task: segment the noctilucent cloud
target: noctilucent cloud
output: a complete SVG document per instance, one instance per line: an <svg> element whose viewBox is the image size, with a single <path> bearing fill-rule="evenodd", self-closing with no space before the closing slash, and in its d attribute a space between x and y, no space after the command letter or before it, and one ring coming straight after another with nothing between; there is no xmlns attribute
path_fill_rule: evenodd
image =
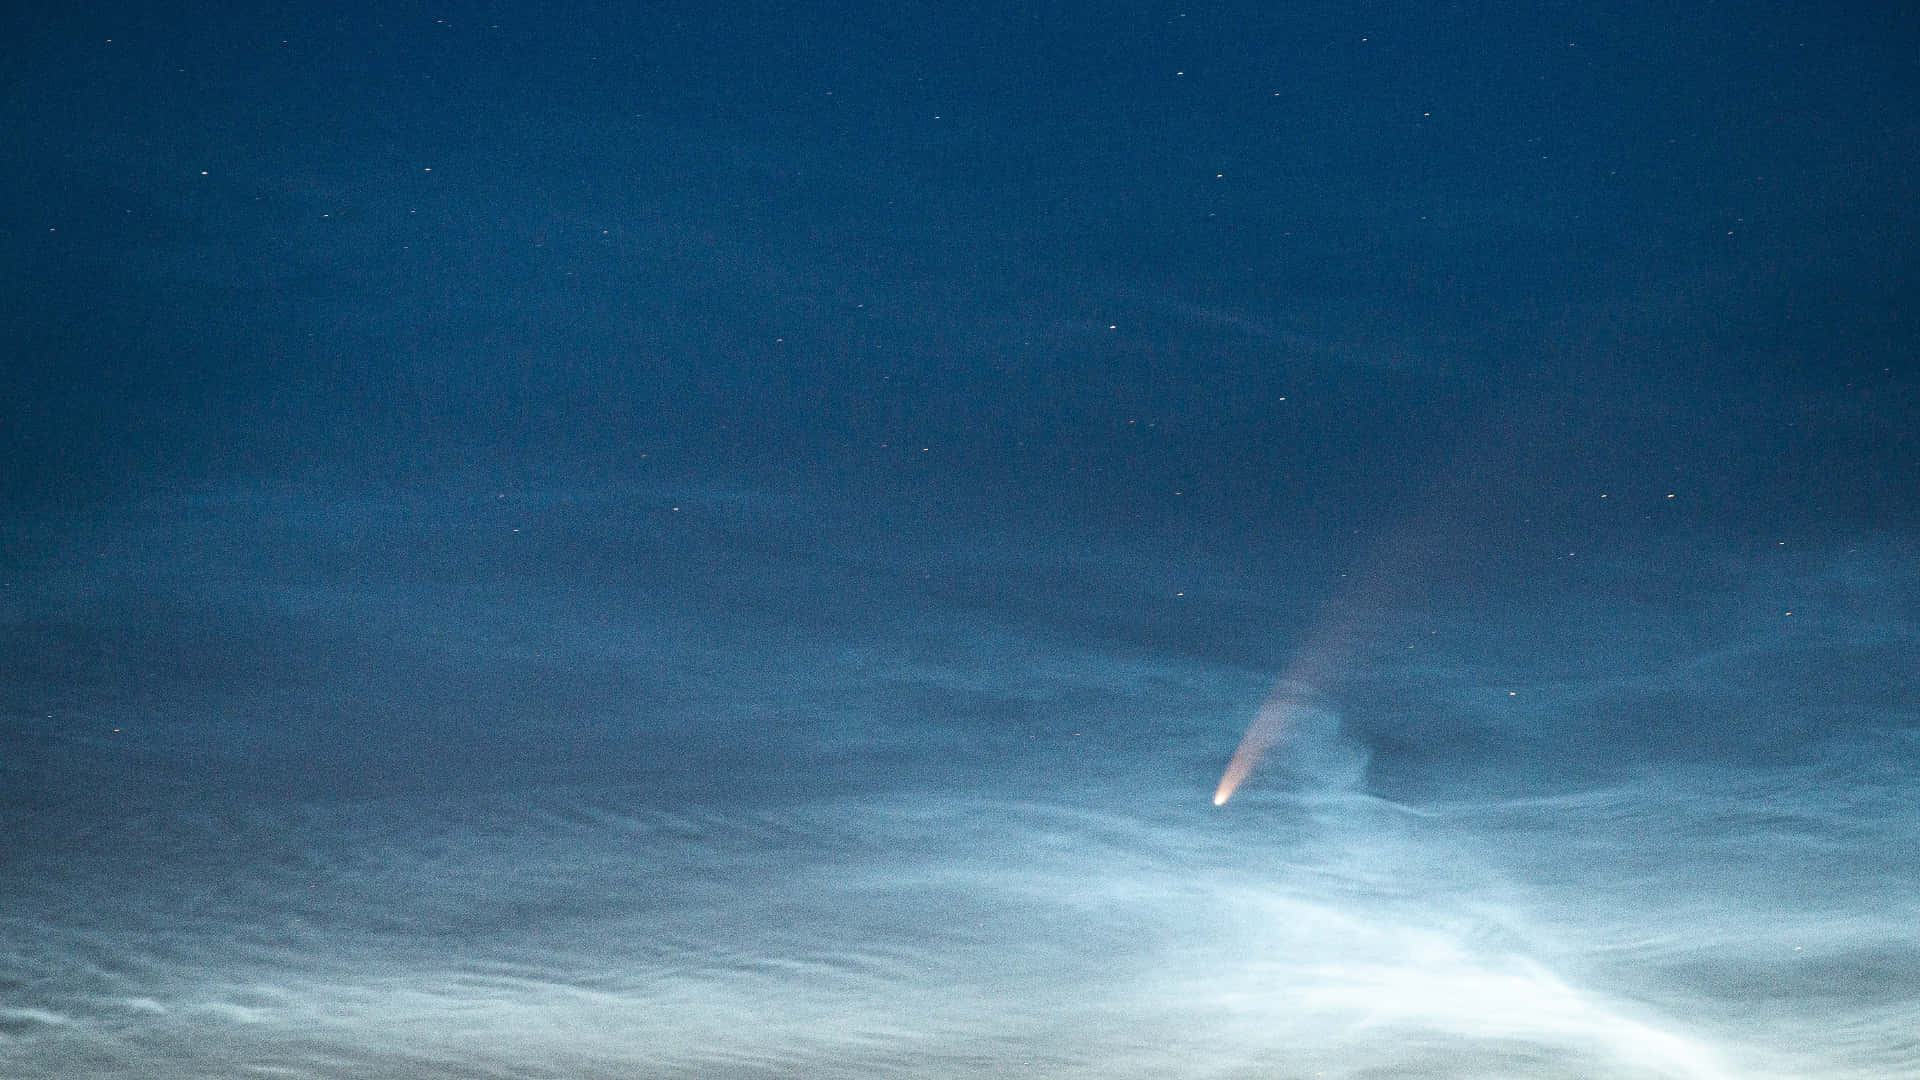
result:
<svg viewBox="0 0 1920 1080"><path fill-rule="evenodd" d="M1915 261L1920 23L1896 9L1285 5L800 7L582 2L513 7L117 6L0 15L9 155L0 193L0 1080L1031 1078L1058 1080L1882 1080L1920 1075L1920 267Z"/></svg>

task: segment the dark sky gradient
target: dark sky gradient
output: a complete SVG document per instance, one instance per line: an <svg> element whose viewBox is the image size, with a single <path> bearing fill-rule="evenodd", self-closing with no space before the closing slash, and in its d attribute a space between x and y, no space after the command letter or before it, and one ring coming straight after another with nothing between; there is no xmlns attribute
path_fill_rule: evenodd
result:
<svg viewBox="0 0 1920 1080"><path fill-rule="evenodd" d="M1908 4L614 4L97 6L0 14L0 1080L271 1075L366 1080L856 1077L1849 1080L1919 1074L1920 889L1920 15ZM1208 802L1241 735L1272 695L1301 704L1231 803Z"/></svg>
<svg viewBox="0 0 1920 1080"><path fill-rule="evenodd" d="M1477 424L1515 434L1538 489L1685 484L1770 515L1872 524L1912 503L1914 178L1912 19L1889 10L1568 10L1216 8L815 11L646 5L454 12L410 8L238 11L227 7L46 22L19 32L7 116L19 163L8 204L9 374L10 489L57 500L165 472L387 476L479 458L508 473L553 466L623 476L637 448L691 467L884 479L909 443L936 444L940 483L1112 484L1118 497L1174 479L1246 495L1282 463L1347 457L1373 474L1425 473ZM1840 473L1846 483L1809 509L1803 491Z"/></svg>

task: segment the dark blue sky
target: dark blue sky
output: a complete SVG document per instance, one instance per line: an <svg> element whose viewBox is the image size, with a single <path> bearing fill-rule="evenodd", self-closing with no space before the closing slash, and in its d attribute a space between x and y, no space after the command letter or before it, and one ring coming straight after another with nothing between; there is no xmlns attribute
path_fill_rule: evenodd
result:
<svg viewBox="0 0 1920 1080"><path fill-rule="evenodd" d="M1596 489L1687 487L1715 496L1714 513L1911 522L1915 343L1915 18L1901 7L1247 5L826 7L585 4L487 9L214 6L13 17L5 109L15 162L5 182L7 492L30 501L89 499L166 475L323 475L370 483L482 461L503 474L627 475L644 452L654 467L869 485L882 502L905 467L921 482L1155 502L1169 485L1257 503L1277 472L1397 485L1445 470L1457 443L1504 437L1522 499L1584 499Z"/></svg>

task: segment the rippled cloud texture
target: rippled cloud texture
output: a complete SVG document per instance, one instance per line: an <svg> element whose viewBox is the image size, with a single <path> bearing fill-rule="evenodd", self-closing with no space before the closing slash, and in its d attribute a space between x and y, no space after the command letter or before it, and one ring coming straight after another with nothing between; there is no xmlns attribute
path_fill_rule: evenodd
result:
<svg viewBox="0 0 1920 1080"><path fill-rule="evenodd" d="M604 495L435 489L370 500L232 487L160 494L136 513L24 537L4 599L6 872L0 919L0 1077L823 1077L1867 1078L1916 1072L1920 759L1907 659L1915 649L1913 553L1891 542L1732 549L1682 566L1645 554L1507 590L1468 588L1379 611L1311 723L1285 734L1227 807L1210 805L1218 773L1290 655L1327 617L1259 571L1112 551L943 536L887 547L812 526L806 501L747 490L661 490ZM1206 627L1265 628L1257 650L1199 633Z"/></svg>

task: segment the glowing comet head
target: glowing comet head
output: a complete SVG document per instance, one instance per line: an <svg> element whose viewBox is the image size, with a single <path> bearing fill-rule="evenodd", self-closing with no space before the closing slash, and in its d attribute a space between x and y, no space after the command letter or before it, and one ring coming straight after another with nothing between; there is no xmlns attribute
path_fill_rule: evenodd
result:
<svg viewBox="0 0 1920 1080"><path fill-rule="evenodd" d="M1248 750L1244 737L1241 746L1235 753L1221 779L1213 797L1213 805L1218 806L1224 805L1249 773L1264 747L1255 751ZM1249 736L1253 733L1250 728Z"/></svg>
<svg viewBox="0 0 1920 1080"><path fill-rule="evenodd" d="M1289 680L1283 680L1262 706L1247 730L1225 770L1213 797L1213 805L1220 806L1227 802L1266 752L1299 715L1312 707L1315 696L1312 691Z"/></svg>

